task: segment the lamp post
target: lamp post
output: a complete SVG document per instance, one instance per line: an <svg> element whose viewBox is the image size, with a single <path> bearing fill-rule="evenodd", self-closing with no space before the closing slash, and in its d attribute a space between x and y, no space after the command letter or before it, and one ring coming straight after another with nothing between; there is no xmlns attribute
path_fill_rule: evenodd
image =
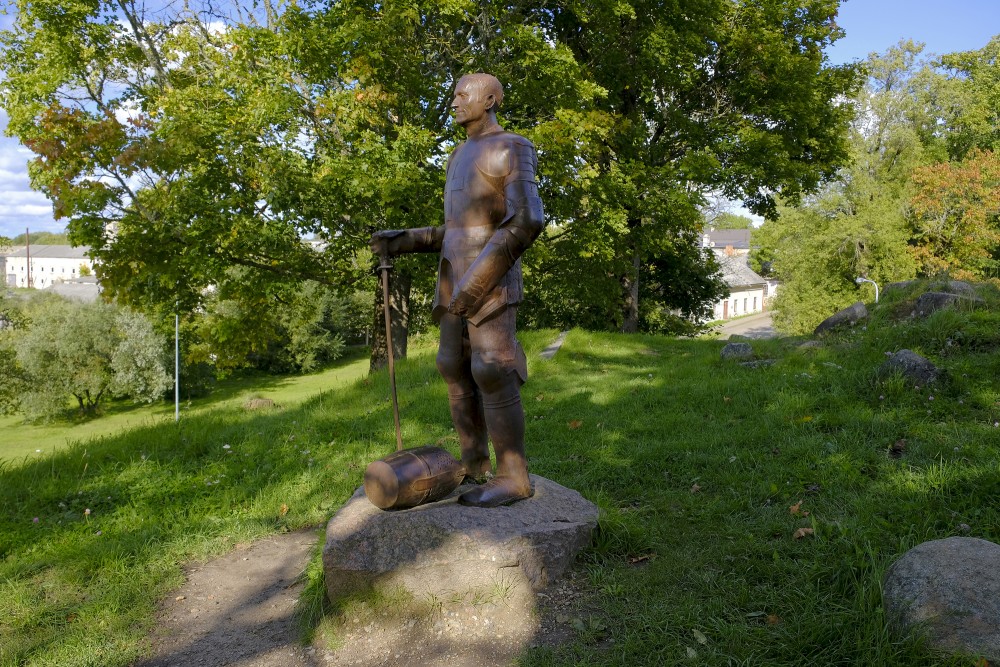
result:
<svg viewBox="0 0 1000 667"><path fill-rule="evenodd" d="M875 289L875 303L877 304L879 300L879 289L878 285L875 281L862 277L857 277L855 282L859 285L866 282L872 284Z"/></svg>

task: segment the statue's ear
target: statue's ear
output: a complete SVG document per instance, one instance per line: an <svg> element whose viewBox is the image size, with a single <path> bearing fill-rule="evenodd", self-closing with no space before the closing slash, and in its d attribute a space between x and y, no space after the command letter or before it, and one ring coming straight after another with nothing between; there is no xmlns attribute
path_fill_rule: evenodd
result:
<svg viewBox="0 0 1000 667"><path fill-rule="evenodd" d="M487 101L486 110L496 112L496 100L495 95L491 94L487 94Z"/></svg>

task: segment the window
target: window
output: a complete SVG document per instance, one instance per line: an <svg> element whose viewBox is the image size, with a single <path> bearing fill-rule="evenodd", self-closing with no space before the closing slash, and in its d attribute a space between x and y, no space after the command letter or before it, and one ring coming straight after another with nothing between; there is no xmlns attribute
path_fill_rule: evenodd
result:
<svg viewBox="0 0 1000 667"><path fill-rule="evenodd" d="M753 310L756 311L757 309L757 297L754 297L753 300Z"/></svg>
<svg viewBox="0 0 1000 667"><path fill-rule="evenodd" d="M744 297L743 302L744 312L748 311L747 310L748 299Z"/></svg>

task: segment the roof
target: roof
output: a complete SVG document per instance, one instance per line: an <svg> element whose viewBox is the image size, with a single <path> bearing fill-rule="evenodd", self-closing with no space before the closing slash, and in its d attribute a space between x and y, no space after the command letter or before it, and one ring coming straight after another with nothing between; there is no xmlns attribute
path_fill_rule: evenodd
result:
<svg viewBox="0 0 1000 667"><path fill-rule="evenodd" d="M723 248L730 246L736 249L749 249L752 229L717 229L711 228L703 234L703 247Z"/></svg>
<svg viewBox="0 0 1000 667"><path fill-rule="evenodd" d="M721 268L721 274L724 281L729 287L741 287L755 285L763 285L768 282L749 267L746 255L727 256L723 249L714 249L714 253Z"/></svg>
<svg viewBox="0 0 1000 667"><path fill-rule="evenodd" d="M32 245L30 248L30 258L56 258L79 259L89 259L90 246L81 246L75 247L67 245ZM9 257L26 257L29 253L29 249L24 247L19 247L6 255Z"/></svg>

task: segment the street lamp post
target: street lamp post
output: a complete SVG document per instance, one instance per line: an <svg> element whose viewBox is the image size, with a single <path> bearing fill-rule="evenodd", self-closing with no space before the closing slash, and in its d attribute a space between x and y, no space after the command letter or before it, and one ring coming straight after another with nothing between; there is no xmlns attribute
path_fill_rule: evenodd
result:
<svg viewBox="0 0 1000 667"><path fill-rule="evenodd" d="M879 300L879 288L878 284L874 281L863 277L856 277L856 284L860 285L865 282L869 283L873 285L875 289L875 303L877 304Z"/></svg>

